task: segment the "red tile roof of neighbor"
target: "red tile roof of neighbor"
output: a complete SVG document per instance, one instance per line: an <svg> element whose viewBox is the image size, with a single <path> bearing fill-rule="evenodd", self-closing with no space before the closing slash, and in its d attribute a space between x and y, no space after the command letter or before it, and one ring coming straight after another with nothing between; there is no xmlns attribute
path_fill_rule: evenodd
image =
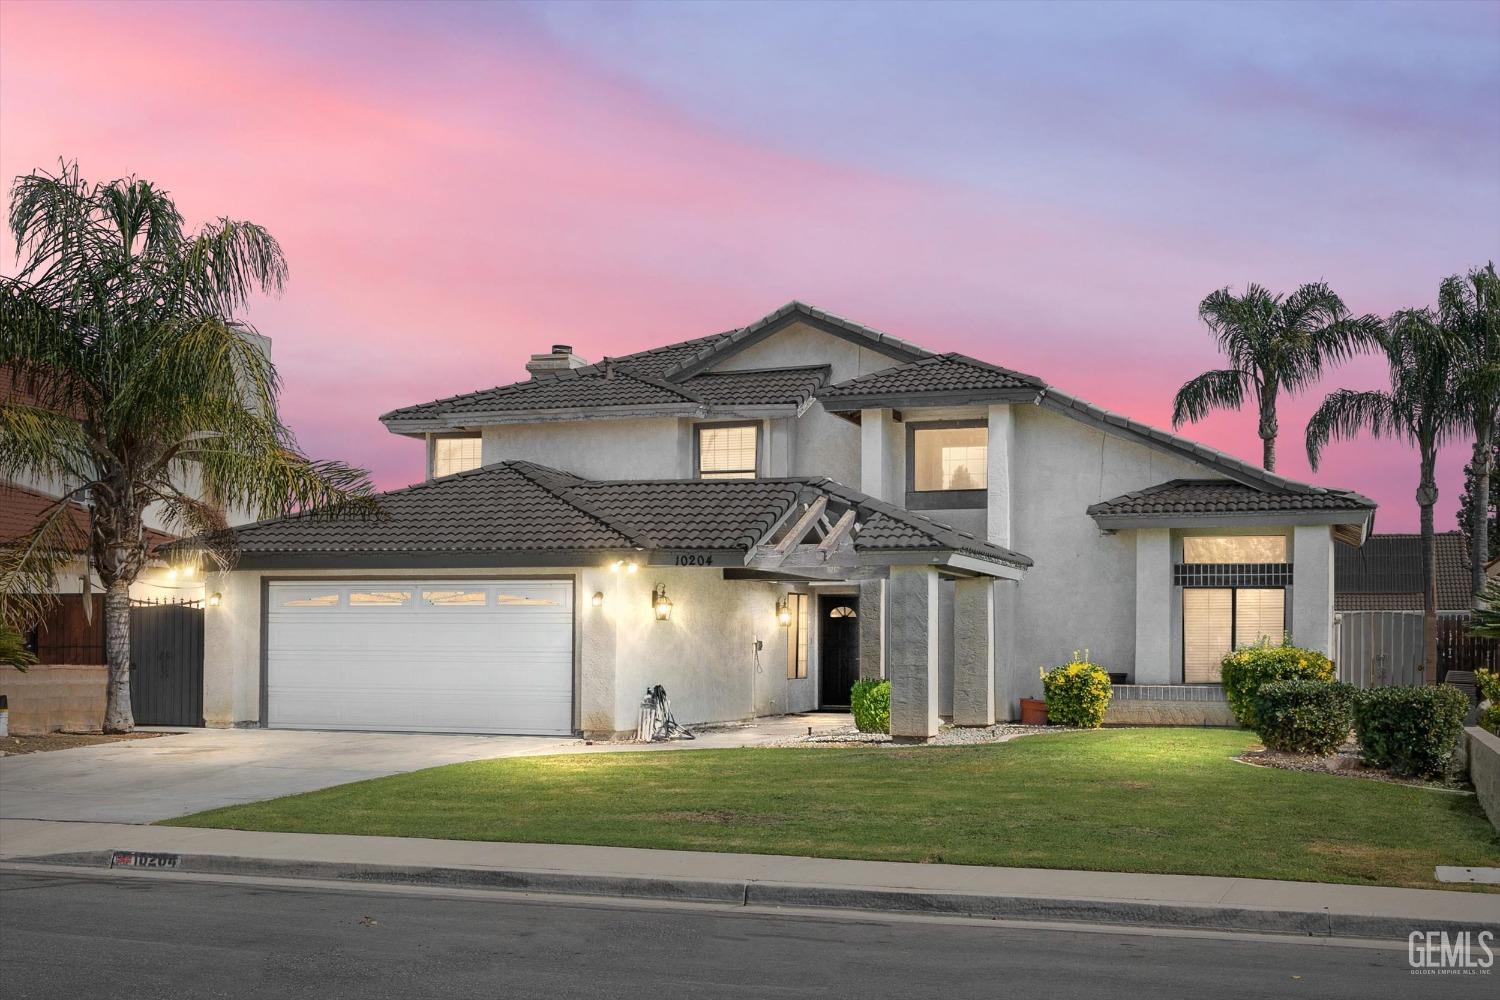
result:
<svg viewBox="0 0 1500 1000"><path fill-rule="evenodd" d="M0 484L0 545L16 540L35 528L41 519L58 502L56 497L13 484ZM81 503L70 501L68 514L70 525L68 530L69 544L77 552L83 552L87 544L90 526L88 508ZM176 536L154 529L146 528L148 551L162 545L176 540Z"/></svg>

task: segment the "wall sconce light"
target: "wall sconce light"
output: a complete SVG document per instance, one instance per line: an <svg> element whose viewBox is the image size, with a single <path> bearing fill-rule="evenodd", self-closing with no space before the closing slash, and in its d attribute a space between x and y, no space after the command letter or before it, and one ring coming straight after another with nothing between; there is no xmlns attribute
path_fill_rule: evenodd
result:
<svg viewBox="0 0 1500 1000"><path fill-rule="evenodd" d="M633 574L637 572L639 568L638 564L634 562L628 562L624 560L615 560L611 565L611 571L618 573L623 571L629 574Z"/></svg>
<svg viewBox="0 0 1500 1000"><path fill-rule="evenodd" d="M182 576L186 578L193 578L196 568L191 565L185 565L182 570Z"/></svg>
<svg viewBox="0 0 1500 1000"><path fill-rule="evenodd" d="M210 607L219 607L222 603L222 596L220 592L214 592L207 598L207 605Z"/></svg>
<svg viewBox="0 0 1500 1000"><path fill-rule="evenodd" d="M591 605L596 608L602 607L604 603L604 595L602 591L593 593L591 600Z"/></svg>
<svg viewBox="0 0 1500 1000"><path fill-rule="evenodd" d="M669 621L673 606L667 595L664 584L659 583L653 588L652 599L652 608L657 621Z"/></svg>
<svg viewBox="0 0 1500 1000"><path fill-rule="evenodd" d="M626 570L627 574L633 574L637 572L639 568L638 564L634 562L628 562L626 565Z"/></svg>
<svg viewBox="0 0 1500 1000"><path fill-rule="evenodd" d="M781 627L790 627L792 617L788 598L784 596L777 601L776 608L776 617L778 622Z"/></svg>

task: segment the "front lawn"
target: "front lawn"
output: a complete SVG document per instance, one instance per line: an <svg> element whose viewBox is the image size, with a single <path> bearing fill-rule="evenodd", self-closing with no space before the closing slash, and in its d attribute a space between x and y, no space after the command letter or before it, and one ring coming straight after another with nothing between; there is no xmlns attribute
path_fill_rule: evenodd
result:
<svg viewBox="0 0 1500 1000"><path fill-rule="evenodd" d="M1176 873L1432 887L1434 865L1500 865L1500 841L1473 797L1393 784L1254 767L1231 759L1255 741L1246 732L1192 729L1123 729L1029 737L1000 745L957 748L867 749L791 748L583 754L462 763L183 817L170 825L273 831L578 844L1047 868Z"/></svg>

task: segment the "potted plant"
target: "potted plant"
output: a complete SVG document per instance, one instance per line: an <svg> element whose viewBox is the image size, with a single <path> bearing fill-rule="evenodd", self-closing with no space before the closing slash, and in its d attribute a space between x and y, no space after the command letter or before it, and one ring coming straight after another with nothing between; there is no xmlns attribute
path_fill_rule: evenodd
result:
<svg viewBox="0 0 1500 1000"><path fill-rule="evenodd" d="M1030 698L1021 698L1020 702L1021 708L1021 724L1025 725L1040 726L1048 724L1046 700Z"/></svg>

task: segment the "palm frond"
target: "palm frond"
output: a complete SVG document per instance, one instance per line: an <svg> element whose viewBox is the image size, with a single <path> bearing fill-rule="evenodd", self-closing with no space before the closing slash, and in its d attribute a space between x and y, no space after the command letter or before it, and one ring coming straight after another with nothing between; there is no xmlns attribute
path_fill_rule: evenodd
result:
<svg viewBox="0 0 1500 1000"><path fill-rule="evenodd" d="M76 419L47 409L14 402L0 403L0 478L11 480L60 480L86 484L91 481L91 458L88 438Z"/></svg>
<svg viewBox="0 0 1500 1000"><path fill-rule="evenodd" d="M1214 409L1237 409L1242 405L1249 376L1247 372L1232 370L1216 370L1203 373L1184 384L1175 395L1172 421L1174 429L1186 422L1198 422Z"/></svg>
<svg viewBox="0 0 1500 1000"><path fill-rule="evenodd" d="M1400 436L1401 426L1392 394L1382 391L1358 391L1343 389L1328 394L1309 420L1304 437L1309 463L1315 471L1318 467L1322 451L1331 441L1356 437L1362 431L1368 431L1373 437Z"/></svg>
<svg viewBox="0 0 1500 1000"><path fill-rule="evenodd" d="M71 495L59 499L48 508L29 531L0 545L0 619L19 631L35 625L56 601L56 582L63 569L88 549L90 540L78 524L77 508Z"/></svg>

